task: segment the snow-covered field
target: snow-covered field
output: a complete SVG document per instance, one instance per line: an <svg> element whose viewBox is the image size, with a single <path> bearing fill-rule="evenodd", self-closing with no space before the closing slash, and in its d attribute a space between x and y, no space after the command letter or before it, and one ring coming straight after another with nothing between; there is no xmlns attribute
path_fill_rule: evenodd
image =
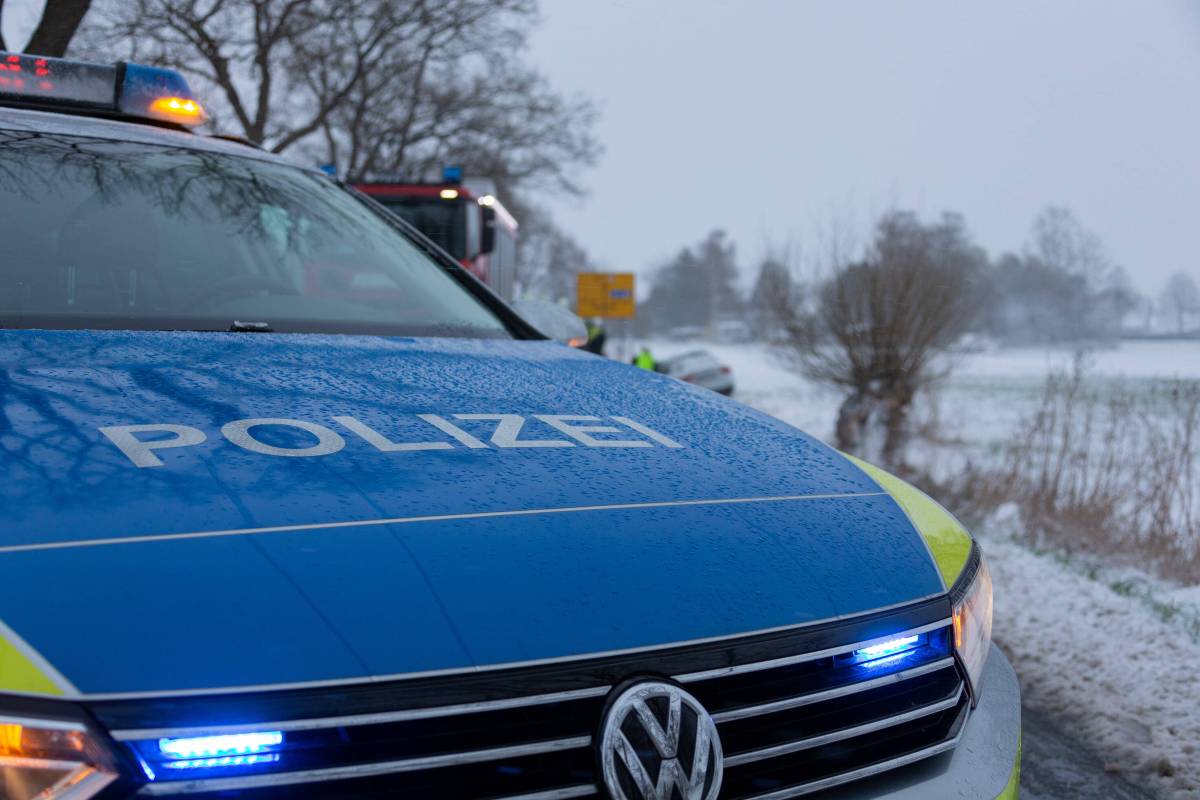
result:
<svg viewBox="0 0 1200 800"><path fill-rule="evenodd" d="M1006 436L1034 408L1045 377L1052 370L1070 370L1075 354L1070 349L1014 348L993 352L956 355L950 377L939 390L936 412L943 429L942 439L961 439L975 446ZM840 397L835 391L809 382L786 371L766 346L759 344L727 344L657 340L648 343L657 359L700 348L707 349L732 368L737 385L736 399L778 417L824 440L831 440ZM1160 341L1125 342L1121 347L1090 352L1086 357L1089 373L1093 378L1146 380L1170 378L1200 379L1200 342Z"/></svg>
<svg viewBox="0 0 1200 800"><path fill-rule="evenodd" d="M996 587L995 638L1012 660L1022 680L1026 706L1052 715L1096 752L1107 768L1167 796L1200 799L1200 586L1174 586L1128 565L1109 565L1099 556L1038 552L1019 539L1021 522L1014 507L1003 507L977 530L993 571ZM1035 409L1039 390L1049 370L1070 365L1073 354L1064 350L1022 349L960 356L954 372L939 392L936 413L940 438L955 447L977 451L1013 434L1020 420ZM707 348L732 367L737 384L736 398L826 440L831 439L839 395L786 371L764 346L660 341L649 343L656 357L663 358L697 347ZM1175 377L1200 380L1200 342L1135 342L1091 355L1090 374L1099 379L1148 380Z"/></svg>

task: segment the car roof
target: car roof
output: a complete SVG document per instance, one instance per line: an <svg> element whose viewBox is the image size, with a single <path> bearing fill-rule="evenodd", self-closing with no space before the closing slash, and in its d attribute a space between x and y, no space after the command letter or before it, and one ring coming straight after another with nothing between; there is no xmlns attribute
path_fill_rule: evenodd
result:
<svg viewBox="0 0 1200 800"><path fill-rule="evenodd" d="M700 358L708 358L713 360L717 360L715 356L711 351L704 349L696 349L681 353L670 358L673 360L678 360Z"/></svg>
<svg viewBox="0 0 1200 800"><path fill-rule="evenodd" d="M21 131L78 136L106 140L183 148L199 151L225 154L280 164L320 174L317 169L243 143L150 124L48 111L0 106L0 130Z"/></svg>

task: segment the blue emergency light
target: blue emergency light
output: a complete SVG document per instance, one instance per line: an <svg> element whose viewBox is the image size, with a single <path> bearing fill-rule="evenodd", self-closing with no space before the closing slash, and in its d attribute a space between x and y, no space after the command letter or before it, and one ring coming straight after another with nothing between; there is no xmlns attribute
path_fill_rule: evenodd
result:
<svg viewBox="0 0 1200 800"><path fill-rule="evenodd" d="M912 649L918 645L920 637L916 635L897 638L854 651L854 656L866 659L872 659L894 654Z"/></svg>
<svg viewBox="0 0 1200 800"><path fill-rule="evenodd" d="M183 771L202 773L207 777L225 774L244 774L246 770L257 771L279 764L281 760L280 750L285 742L284 732L276 730L264 730L236 733L137 741L133 744L136 755L148 779L152 781L167 780Z"/></svg>
<svg viewBox="0 0 1200 800"><path fill-rule="evenodd" d="M14 53L0 52L0 101L24 105L54 107L82 112L98 112L191 126L203 123L208 118L182 75L171 70L124 62L108 65Z"/></svg>
<svg viewBox="0 0 1200 800"><path fill-rule="evenodd" d="M181 759L250 755L264 752L283 743L283 734L279 731L261 731L233 734L180 738L164 738L159 740L159 751L166 756Z"/></svg>

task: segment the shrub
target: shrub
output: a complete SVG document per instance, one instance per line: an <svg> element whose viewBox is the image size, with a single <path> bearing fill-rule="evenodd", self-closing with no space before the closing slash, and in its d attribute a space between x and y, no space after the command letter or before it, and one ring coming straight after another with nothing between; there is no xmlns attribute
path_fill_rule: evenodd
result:
<svg viewBox="0 0 1200 800"><path fill-rule="evenodd" d="M1127 554L1141 561L1150 561L1165 575L1193 580L1200 579L1200 381L1170 380L1136 383L1111 379L1089 379L1082 357L1071 370L1052 373L1045 383L1038 407L992 465L969 469L956 492L962 500L981 511L1009 501L1016 501L1042 536L1061 546Z"/></svg>

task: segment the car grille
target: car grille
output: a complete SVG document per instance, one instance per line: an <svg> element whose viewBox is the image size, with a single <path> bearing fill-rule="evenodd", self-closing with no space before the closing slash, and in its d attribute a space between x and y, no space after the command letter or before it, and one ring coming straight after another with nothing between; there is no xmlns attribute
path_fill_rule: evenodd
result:
<svg viewBox="0 0 1200 800"><path fill-rule="evenodd" d="M514 668L373 683L230 695L116 699L89 704L91 710L151 778L136 790L144 795L269 799L295 796L302 784L304 797L374 798L378 797L548 800L599 795L597 761L592 745L611 688L639 677L670 678L684 685L714 717L725 751L724 797L764 800L797 796L913 762L952 749L965 723L970 703L950 649L949 601L938 598L904 608L843 621L662 649ZM285 741L279 750L238 766L167 763L158 751L158 738L257 730L283 730ZM860 664L853 653L866 642L904 634L921 637L916 649Z"/></svg>

